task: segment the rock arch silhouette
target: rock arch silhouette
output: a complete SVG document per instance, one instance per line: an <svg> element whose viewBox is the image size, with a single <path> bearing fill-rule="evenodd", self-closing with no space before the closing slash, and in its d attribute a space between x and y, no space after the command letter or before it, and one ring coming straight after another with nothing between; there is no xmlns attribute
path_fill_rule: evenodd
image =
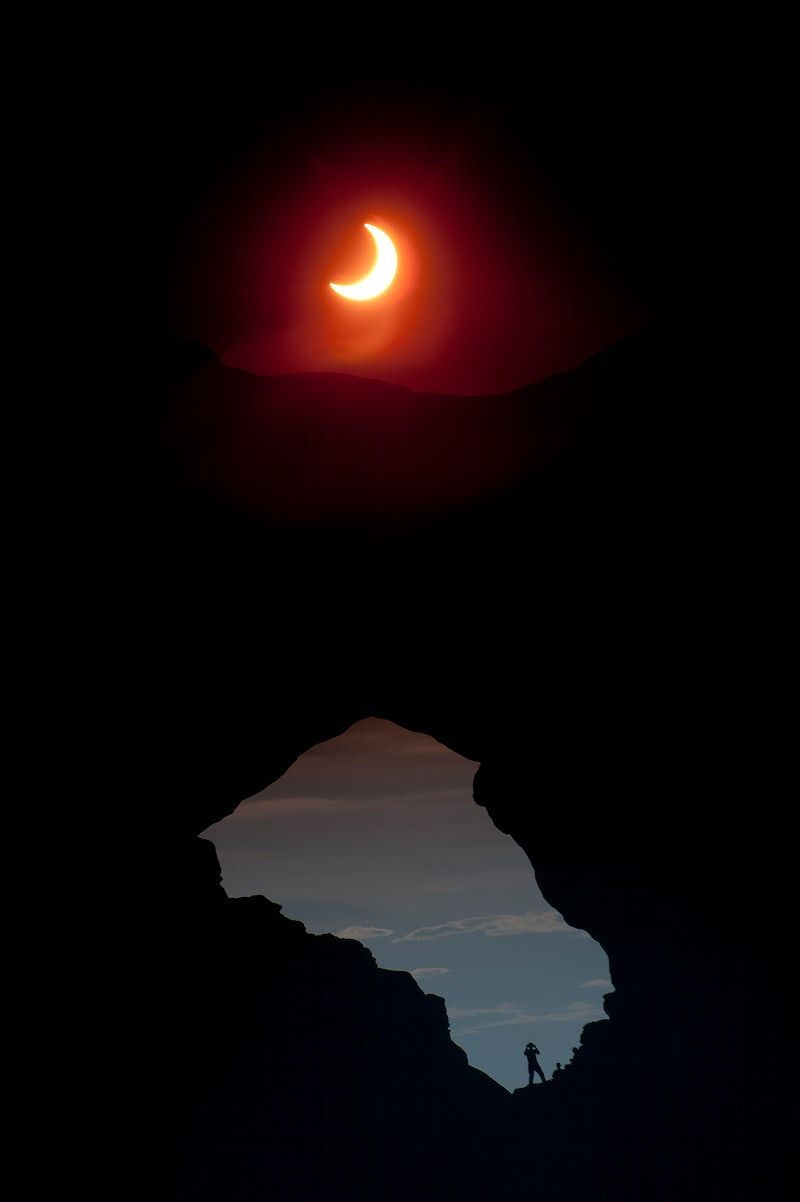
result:
<svg viewBox="0 0 800 1202"><path fill-rule="evenodd" d="M208 407L252 388L202 350L170 341L152 353L143 372L151 398L126 521L112 531L124 554L125 606L111 618L121 701L98 728L105 778L125 786L131 811L157 814L162 838L145 848L120 839L116 926L121 986L112 1045L118 1050L117 1122L130 1137L141 1185L169 1182L176 1198L277 1199L517 1200L534 1195L625 1201L760 1196L764 1158L776 1158L786 1113L780 1089L758 1090L759 1075L779 1082L782 1034L757 1070L738 1050L750 1015L768 994L779 1033L790 1030L778 983L785 926L766 933L755 915L740 915L733 930L729 907L751 836L706 809L731 715L707 644L708 542L702 491L687 446L697 399L690 380L674 391L671 341L656 331L611 349L575 373L460 412L449 397L435 426L436 452L397 464L393 439L373 422L341 466L312 431L302 453L348 503L327 512L291 480L291 507L276 505L275 422L262 460L275 470L267 490L252 475L260 427L248 425L246 488L228 496L223 487L241 451L234 437L204 454ZM357 954L306 941L274 910L225 900L214 855L198 833L281 775L298 755L370 714L425 733L478 763L475 798L530 857L542 895L572 925L586 930L608 953L616 991L605 1003L613 1021L582 1047L568 1078L504 1102L441 1049L441 1018L372 981ZM470 427L466 454L450 479L470 483L482 423L490 418L519 436L515 468L424 512L382 506L352 518L389 461L395 481L414 468L434 471L453 421ZM387 1091L371 1070L388 1017L403 1033L404 1083ZM320 1031L314 994L335 987L350 996L337 1021ZM294 1039L263 1041L263 1017L269 1010L298 1020ZM773 858L757 880L786 914L785 876ZM731 1162L721 1151L733 1130L764 1154ZM275 382L251 395L277 413L288 400ZM720 1005L720 986L735 963L742 986ZM292 965L292 988L285 997L275 985L277 962ZM310 407L330 403L325 380L308 383ZM183 385L205 371L202 405Z"/></svg>

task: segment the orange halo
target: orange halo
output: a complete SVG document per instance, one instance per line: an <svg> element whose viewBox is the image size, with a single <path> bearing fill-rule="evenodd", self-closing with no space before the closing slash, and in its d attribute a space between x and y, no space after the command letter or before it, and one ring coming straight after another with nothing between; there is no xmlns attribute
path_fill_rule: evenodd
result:
<svg viewBox="0 0 800 1202"><path fill-rule="evenodd" d="M339 295L346 299L361 302L373 299L386 291L394 280L398 265L397 251L390 237L381 229L369 223L364 223L364 228L371 234L376 246L376 258L373 267L361 280L351 284L330 283L329 287Z"/></svg>

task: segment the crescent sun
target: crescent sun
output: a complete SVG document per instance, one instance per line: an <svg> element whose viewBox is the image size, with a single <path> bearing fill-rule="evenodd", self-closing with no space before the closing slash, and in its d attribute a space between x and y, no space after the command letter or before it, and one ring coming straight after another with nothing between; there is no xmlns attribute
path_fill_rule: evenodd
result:
<svg viewBox="0 0 800 1202"><path fill-rule="evenodd" d="M386 291L396 275L398 262L396 249L391 239L383 230L369 223L364 223L364 228L371 234L376 246L376 258L373 267L361 280L351 284L329 283L330 288L346 299L354 301L366 301L374 298Z"/></svg>

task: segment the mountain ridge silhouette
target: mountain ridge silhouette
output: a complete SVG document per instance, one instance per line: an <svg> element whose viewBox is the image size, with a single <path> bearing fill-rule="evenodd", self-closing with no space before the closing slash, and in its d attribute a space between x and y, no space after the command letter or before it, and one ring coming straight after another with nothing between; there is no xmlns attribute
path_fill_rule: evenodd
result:
<svg viewBox="0 0 800 1202"><path fill-rule="evenodd" d="M620 396L635 392L640 362L649 356L638 348L658 337L652 333L633 336L623 347L593 356L581 367L504 394L468 396L416 392L394 384L344 374L318 373L260 376L227 366L207 347L175 345L168 402L158 414L159 465L165 486L214 494L219 502L274 523L370 524L385 518L419 521L524 484L565 455L574 456L591 446L593 455L635 454L632 433L645 427L647 416L636 412L632 395L619 407ZM614 393L618 409L608 406L608 394Z"/></svg>

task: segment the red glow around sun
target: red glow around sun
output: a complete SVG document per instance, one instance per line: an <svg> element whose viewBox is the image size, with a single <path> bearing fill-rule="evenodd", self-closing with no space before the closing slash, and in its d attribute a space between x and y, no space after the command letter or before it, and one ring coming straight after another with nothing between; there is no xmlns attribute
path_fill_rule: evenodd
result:
<svg viewBox="0 0 800 1202"><path fill-rule="evenodd" d="M255 156L231 175L230 187L208 199L188 227L185 253L178 272L177 329L211 346L227 363L261 375L330 371L375 377L423 391L478 393L502 392L572 365L639 325L638 314L612 288L546 197L530 208L512 196L501 175L472 160L470 147L459 146L446 156L422 133L377 146L356 141L304 142L290 163L265 166ZM367 303L347 303L330 288L330 282L359 280L375 262L375 244L364 232L365 221L384 229L396 246L399 268L390 288Z"/></svg>

